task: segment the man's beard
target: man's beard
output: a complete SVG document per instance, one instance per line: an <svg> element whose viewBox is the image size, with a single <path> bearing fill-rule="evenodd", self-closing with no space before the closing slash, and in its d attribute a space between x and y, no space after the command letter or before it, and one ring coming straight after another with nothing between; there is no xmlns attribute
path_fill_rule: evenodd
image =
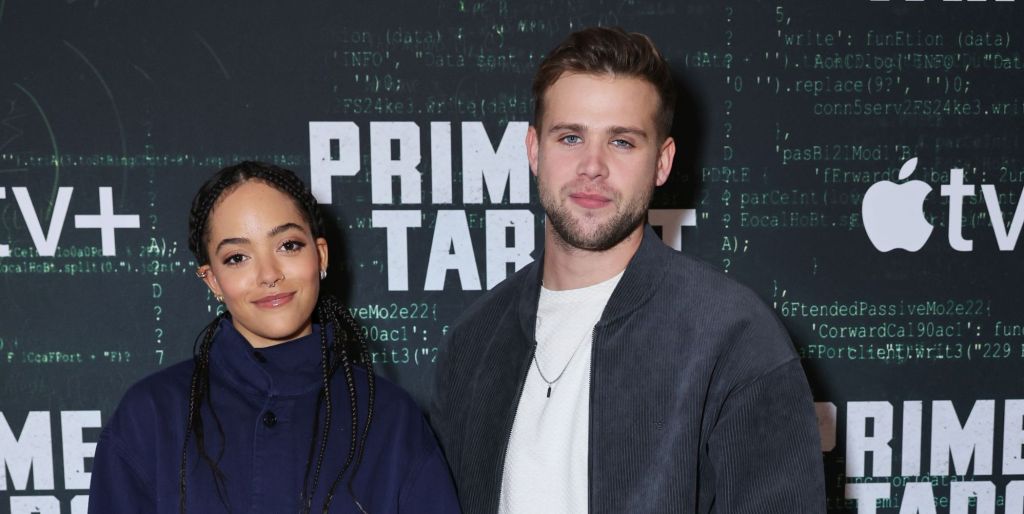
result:
<svg viewBox="0 0 1024 514"><path fill-rule="evenodd" d="M648 189L631 201L621 206L609 220L588 231L580 221L586 215L574 216L569 207L559 203L559 196L553 196L543 187L539 187L540 202L558 239L569 247L582 250L599 252L609 250L621 242L633 232L645 219L650 200L653 193L653 187ZM618 195L613 195L613 205L618 206L616 202ZM567 185L563 190L571 187Z"/></svg>

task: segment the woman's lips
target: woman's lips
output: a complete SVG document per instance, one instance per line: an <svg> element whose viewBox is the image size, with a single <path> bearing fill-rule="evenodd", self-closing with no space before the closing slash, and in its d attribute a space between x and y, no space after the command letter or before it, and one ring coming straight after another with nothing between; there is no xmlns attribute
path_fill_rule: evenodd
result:
<svg viewBox="0 0 1024 514"><path fill-rule="evenodd" d="M271 308L275 308L288 303L293 299L295 292L286 293L271 295L261 298L253 302L257 307L269 309Z"/></svg>
<svg viewBox="0 0 1024 514"><path fill-rule="evenodd" d="M608 205L611 201L610 199L602 195L596 194L576 193L570 195L570 199L579 205L585 208L592 209L600 208Z"/></svg>

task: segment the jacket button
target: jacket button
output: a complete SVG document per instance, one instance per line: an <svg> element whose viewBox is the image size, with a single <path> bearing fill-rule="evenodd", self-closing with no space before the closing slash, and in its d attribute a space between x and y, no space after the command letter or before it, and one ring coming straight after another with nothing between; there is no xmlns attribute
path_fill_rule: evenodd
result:
<svg viewBox="0 0 1024 514"><path fill-rule="evenodd" d="M271 411L267 411L263 417L263 424L268 427L272 427L276 424L277 420L276 415Z"/></svg>

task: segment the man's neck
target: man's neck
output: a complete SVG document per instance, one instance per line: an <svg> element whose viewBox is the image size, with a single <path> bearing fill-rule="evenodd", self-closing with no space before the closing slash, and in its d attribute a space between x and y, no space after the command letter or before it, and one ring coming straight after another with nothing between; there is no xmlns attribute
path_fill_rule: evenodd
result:
<svg viewBox="0 0 1024 514"><path fill-rule="evenodd" d="M644 228L642 224L623 240L613 247L604 251L590 251L571 247L559 238L549 223L545 224L545 247L543 263L543 283L546 288L552 290L564 290L575 289L594 285L609 279L623 271L639 247L644 234Z"/></svg>

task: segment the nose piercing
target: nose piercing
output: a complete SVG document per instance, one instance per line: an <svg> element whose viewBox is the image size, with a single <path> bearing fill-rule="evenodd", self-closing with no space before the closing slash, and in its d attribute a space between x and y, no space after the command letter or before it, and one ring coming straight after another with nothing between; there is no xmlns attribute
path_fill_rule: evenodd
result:
<svg viewBox="0 0 1024 514"><path fill-rule="evenodd" d="M261 282L269 288L273 288L277 286L278 282L284 279L284 277L282 276L277 278L271 282L265 281Z"/></svg>

